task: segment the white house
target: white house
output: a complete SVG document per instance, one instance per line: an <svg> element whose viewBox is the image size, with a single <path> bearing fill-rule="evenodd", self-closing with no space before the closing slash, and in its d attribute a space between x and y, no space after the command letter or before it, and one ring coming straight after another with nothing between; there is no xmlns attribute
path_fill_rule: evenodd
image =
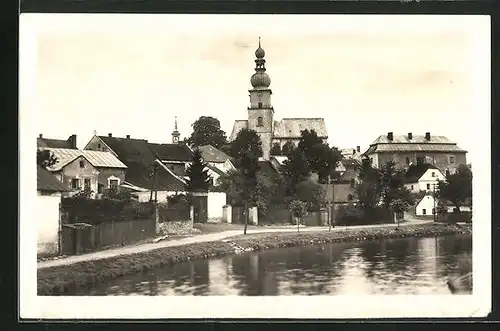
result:
<svg viewBox="0 0 500 331"><path fill-rule="evenodd" d="M416 208L416 215L419 216L433 215L434 212L434 208L437 208L438 202L436 198L436 202L432 194L427 194L417 203ZM472 210L471 201L466 201L463 206L459 207L461 212L471 212ZM454 212L456 208L454 205L447 201L445 204L448 213Z"/></svg>
<svg viewBox="0 0 500 331"><path fill-rule="evenodd" d="M231 160L231 157L226 154L220 150L210 145L205 145L199 147L203 159L207 164L220 170L221 172L226 173L235 169L234 165Z"/></svg>
<svg viewBox="0 0 500 331"><path fill-rule="evenodd" d="M407 171L405 177L405 187L412 192L417 193L421 191L425 191L427 192L432 191L437 187L438 181L445 181L446 179L445 175L437 168L430 164L420 164L422 165L410 166Z"/></svg>
<svg viewBox="0 0 500 331"><path fill-rule="evenodd" d="M59 243L60 217L60 205L63 192L69 191L69 188L52 175L49 171L37 165L37 205L34 209L36 210L37 244L37 255L42 256L58 255L60 246Z"/></svg>

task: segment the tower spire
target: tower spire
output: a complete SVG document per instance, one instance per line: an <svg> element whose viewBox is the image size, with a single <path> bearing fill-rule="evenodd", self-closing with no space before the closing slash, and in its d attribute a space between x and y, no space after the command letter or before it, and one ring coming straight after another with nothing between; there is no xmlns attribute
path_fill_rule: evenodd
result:
<svg viewBox="0 0 500 331"><path fill-rule="evenodd" d="M174 129L172 133L172 142L175 143L179 143L180 136L180 132L178 130L177 116L175 116Z"/></svg>

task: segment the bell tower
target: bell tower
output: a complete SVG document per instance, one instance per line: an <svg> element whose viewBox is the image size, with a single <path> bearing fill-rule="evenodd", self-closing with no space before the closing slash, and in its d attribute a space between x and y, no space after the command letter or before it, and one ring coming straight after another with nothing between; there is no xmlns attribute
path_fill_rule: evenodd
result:
<svg viewBox="0 0 500 331"><path fill-rule="evenodd" d="M271 103L272 90L269 88L271 81L269 76L266 72L265 63L265 52L261 46L260 36L257 50L255 52L256 60L255 72L251 77L250 81L253 88L249 90L250 102L250 106L247 108L248 112L248 128L257 132L262 140L263 159L267 160L269 159L272 140L273 120L274 110Z"/></svg>
<svg viewBox="0 0 500 331"><path fill-rule="evenodd" d="M180 137L180 132L178 130L177 117L175 117L175 120L174 129L172 133L172 143L176 144L179 143Z"/></svg>

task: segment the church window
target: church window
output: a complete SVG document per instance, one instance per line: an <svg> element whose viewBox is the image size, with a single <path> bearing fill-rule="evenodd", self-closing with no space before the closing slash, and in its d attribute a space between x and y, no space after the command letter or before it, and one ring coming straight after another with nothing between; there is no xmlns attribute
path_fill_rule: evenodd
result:
<svg viewBox="0 0 500 331"><path fill-rule="evenodd" d="M263 119L262 117L258 117L257 120L257 125L258 127L262 127L263 125Z"/></svg>

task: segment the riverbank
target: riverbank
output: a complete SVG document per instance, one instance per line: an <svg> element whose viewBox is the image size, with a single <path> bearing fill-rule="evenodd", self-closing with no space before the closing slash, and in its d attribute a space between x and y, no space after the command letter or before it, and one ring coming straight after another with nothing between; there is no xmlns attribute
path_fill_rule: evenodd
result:
<svg viewBox="0 0 500 331"><path fill-rule="evenodd" d="M360 241L386 238L431 237L448 235L471 234L473 228L469 225L455 225L429 224L423 225L406 226L398 228L394 227L351 229L327 232L268 232L234 236L223 240L195 243L152 250L129 255L124 255L102 259L38 269L37 286L38 295L63 295L70 292L77 287L83 287L129 274L142 272L184 261L215 257L249 251L298 246L307 246L333 242Z"/></svg>

